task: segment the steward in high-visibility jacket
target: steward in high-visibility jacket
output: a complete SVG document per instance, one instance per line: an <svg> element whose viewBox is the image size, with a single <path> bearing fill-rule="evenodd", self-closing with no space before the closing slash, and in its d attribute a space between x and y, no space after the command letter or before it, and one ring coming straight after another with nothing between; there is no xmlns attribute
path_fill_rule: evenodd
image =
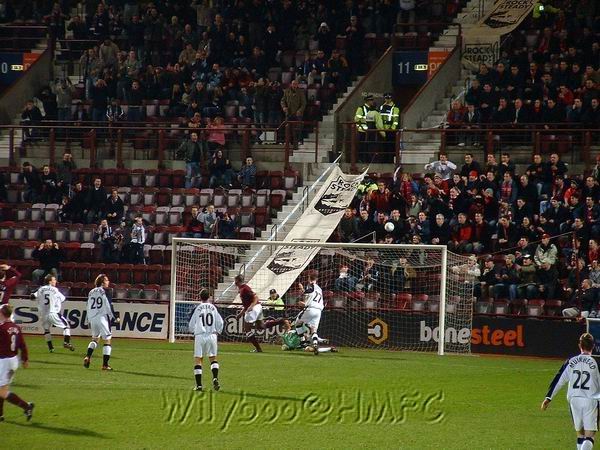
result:
<svg viewBox="0 0 600 450"><path fill-rule="evenodd" d="M368 94L365 98L365 103L361 106L357 108L355 115L355 122L357 127L357 131L364 134L369 129L378 129L381 125L381 118L375 104L374 96Z"/></svg>
<svg viewBox="0 0 600 450"><path fill-rule="evenodd" d="M387 93L384 96L384 103L380 106L379 111L381 118L384 131L385 130L398 130L399 126L400 112L399 108L394 104L391 94Z"/></svg>

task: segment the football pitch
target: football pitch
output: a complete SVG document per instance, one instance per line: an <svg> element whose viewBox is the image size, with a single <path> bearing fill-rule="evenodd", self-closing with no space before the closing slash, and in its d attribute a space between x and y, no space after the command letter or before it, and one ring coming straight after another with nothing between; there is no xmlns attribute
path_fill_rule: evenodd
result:
<svg viewBox="0 0 600 450"><path fill-rule="evenodd" d="M264 354L252 354L248 344L219 344L221 390L214 393L210 387L209 367L204 367L204 393L194 392L192 344L115 339L113 343L112 372L101 372L101 347L96 350L90 370L83 368L82 361L88 340L74 337L75 353L59 348L49 355L42 337L27 338L30 349L30 368L17 371L12 390L36 405L33 422L26 422L21 410L5 402L5 422L0 423L0 449L86 449L247 448L370 449L405 448L468 449L481 448L574 448L574 434L563 390L544 414L539 409L549 382L561 364L558 360L472 356L453 356L342 348L340 353L315 355L299 352L282 352L278 346L265 346Z"/></svg>

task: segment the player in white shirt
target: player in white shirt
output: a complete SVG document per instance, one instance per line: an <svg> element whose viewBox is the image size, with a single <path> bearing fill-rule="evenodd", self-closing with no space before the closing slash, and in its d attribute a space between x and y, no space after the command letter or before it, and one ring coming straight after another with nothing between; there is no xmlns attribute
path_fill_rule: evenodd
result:
<svg viewBox="0 0 600 450"><path fill-rule="evenodd" d="M84 360L84 367L89 368L92 355L98 344L99 339L102 338L104 342L103 351L103 361L102 370L113 370L109 364L112 349L111 342L112 337L111 326L111 322L114 318L118 324L119 320L115 315L110 295L107 291L110 281L106 275L100 274L95 280L95 288L89 292L87 303L87 317L90 327L92 335L92 341L88 344L87 354Z"/></svg>
<svg viewBox="0 0 600 450"><path fill-rule="evenodd" d="M577 435L577 450L592 450L594 443L594 435L598 428L598 399L600 395L600 374L597 363L591 355L594 347L594 337L588 333L584 333L579 340L579 346L581 354L571 358L564 363L552 381L547 394L541 406L541 410L546 410L553 398L566 382L568 385L567 399Z"/></svg>
<svg viewBox="0 0 600 450"><path fill-rule="evenodd" d="M37 292L31 294L32 300L37 300L38 304L38 311L42 319L42 323L45 338L50 353L54 353L54 349L52 341L51 326L63 329L63 347L72 351L76 350L70 341L71 335L69 323L61 313L62 309L62 304L66 299L64 295L56 288L57 280L55 276L48 274L45 278L45 285L39 288Z"/></svg>
<svg viewBox="0 0 600 450"><path fill-rule="evenodd" d="M216 307L211 303L209 303L209 292L204 288L200 294L201 302L193 311L190 317L189 326L189 331L195 335L194 356L195 361L194 372L196 384L194 391L202 391L202 361L204 356L208 356L211 366L213 381L213 388L217 391L221 388L218 379L219 364L216 359L217 353L217 334L222 333L224 322Z"/></svg>
<svg viewBox="0 0 600 450"><path fill-rule="evenodd" d="M312 344L315 354L318 354L318 345L325 340L319 338L317 333L324 304L323 293L321 288L317 283L317 277L316 273L310 273L308 279L309 283L304 290L304 300L298 302L298 305L304 308L298 316L296 323L296 331L298 335L303 335L307 333L311 336ZM301 290L302 285L300 284Z"/></svg>

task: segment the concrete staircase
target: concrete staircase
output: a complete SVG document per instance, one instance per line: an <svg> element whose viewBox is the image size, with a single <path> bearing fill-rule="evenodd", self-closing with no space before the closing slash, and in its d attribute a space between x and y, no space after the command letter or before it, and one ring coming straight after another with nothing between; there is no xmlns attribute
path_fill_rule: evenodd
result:
<svg viewBox="0 0 600 450"><path fill-rule="evenodd" d="M335 137L335 124L333 112L337 109L347 96L351 94L362 78L362 75L353 81L349 86L319 123L318 137L314 131L310 133L293 153L290 158L290 163L300 163L302 164L315 163L315 152L317 153L316 158L317 163L329 161L329 153L333 149ZM318 138L318 149L316 144Z"/></svg>
<svg viewBox="0 0 600 450"><path fill-rule="evenodd" d="M250 279L262 266L271 254L270 249L261 245L261 241L276 240L282 242L301 216L304 210L300 204L306 193L308 198L304 201L310 202L323 185L326 177L319 178L331 164L327 163L316 163L313 167L318 175L310 175L304 181L304 186L298 187L292 196L278 213L269 226L257 236L256 245L252 245L244 254L239 256L233 268L223 277L223 281L219 283L215 291L214 298L221 302L233 302L238 291L233 286L234 277L243 269L246 279ZM273 232L276 226L277 232Z"/></svg>
<svg viewBox="0 0 600 450"><path fill-rule="evenodd" d="M424 132L417 133L404 133L402 156L402 164L406 171L413 172L419 172L423 170L423 166L433 160L440 148L441 138L440 134L435 132L430 133ZM447 113L453 100L462 98L468 88L471 75L470 71L463 68L460 77L447 86L445 95L420 125L424 129L437 129L444 126ZM494 4L493 0L470 0L453 21L453 23L460 23L463 34L476 24L480 17L480 11L484 16ZM459 28L451 25L443 32L430 50L451 50L456 44Z"/></svg>

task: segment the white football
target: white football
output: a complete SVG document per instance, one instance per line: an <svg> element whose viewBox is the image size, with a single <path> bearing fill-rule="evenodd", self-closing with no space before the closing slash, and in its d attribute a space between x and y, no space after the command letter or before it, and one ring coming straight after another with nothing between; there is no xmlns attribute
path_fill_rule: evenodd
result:
<svg viewBox="0 0 600 450"><path fill-rule="evenodd" d="M390 233L394 231L395 227L395 225L391 222L387 222L385 225L385 230Z"/></svg>

